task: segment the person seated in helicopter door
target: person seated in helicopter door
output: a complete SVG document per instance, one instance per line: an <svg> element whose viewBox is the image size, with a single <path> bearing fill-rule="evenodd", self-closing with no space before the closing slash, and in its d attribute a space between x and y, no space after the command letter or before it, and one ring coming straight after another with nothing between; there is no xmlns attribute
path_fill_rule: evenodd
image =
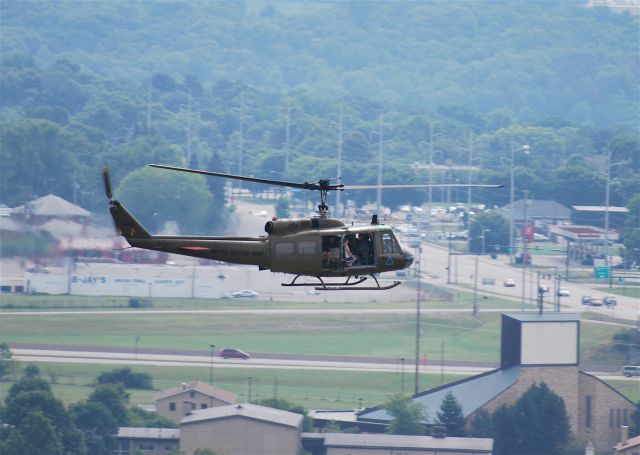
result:
<svg viewBox="0 0 640 455"><path fill-rule="evenodd" d="M349 236L345 236L343 239L343 244L344 264L347 268L348 267L352 266L357 260L358 259L351 251L349 244L349 240L350 240Z"/></svg>
<svg viewBox="0 0 640 455"><path fill-rule="evenodd" d="M371 243L371 239L369 234L361 233L358 236L356 244L354 249L357 257L358 261L357 265L370 265Z"/></svg>
<svg viewBox="0 0 640 455"><path fill-rule="evenodd" d="M338 262L340 258L340 241L338 236L323 236L322 242L323 256L323 265L325 269L336 269L338 266Z"/></svg>

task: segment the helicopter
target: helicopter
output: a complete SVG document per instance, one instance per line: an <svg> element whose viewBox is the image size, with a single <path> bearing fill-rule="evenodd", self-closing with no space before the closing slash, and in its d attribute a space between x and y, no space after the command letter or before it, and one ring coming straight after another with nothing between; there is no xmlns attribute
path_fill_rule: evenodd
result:
<svg viewBox="0 0 640 455"><path fill-rule="evenodd" d="M317 290L386 290L401 285L399 280L387 285L381 285L377 277L379 273L402 270L410 267L414 260L413 254L400 243L391 227L380 223L377 215L373 215L369 226L350 226L338 219L330 218L327 197L329 192L336 191L378 188L370 185L349 186L333 183L331 179L322 179L312 183L303 183L274 180L150 163L150 167L292 188L319 192L318 216L301 219L272 219L265 224L266 235L254 237L204 236L171 236L150 234L122 204L113 197L108 167L103 169L103 179L112 217L117 229L132 247L147 249L237 264L254 265L263 270L295 275L292 281L281 286L313 286ZM427 188L431 186L470 186L458 184L442 185L384 185L383 188ZM471 185L475 187L496 188L502 185ZM363 284L369 277L373 278L375 285ZM298 280L302 277L312 277L315 281Z"/></svg>

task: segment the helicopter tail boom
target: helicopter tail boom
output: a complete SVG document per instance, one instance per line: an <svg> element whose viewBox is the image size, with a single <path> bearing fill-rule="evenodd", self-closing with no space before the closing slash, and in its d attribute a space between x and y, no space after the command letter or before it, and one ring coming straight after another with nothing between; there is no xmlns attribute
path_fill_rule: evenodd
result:
<svg viewBox="0 0 640 455"><path fill-rule="evenodd" d="M127 211L125 207L121 205L118 201L112 199L110 206L110 212L118 230L127 240L134 239L148 239L152 238L151 234Z"/></svg>

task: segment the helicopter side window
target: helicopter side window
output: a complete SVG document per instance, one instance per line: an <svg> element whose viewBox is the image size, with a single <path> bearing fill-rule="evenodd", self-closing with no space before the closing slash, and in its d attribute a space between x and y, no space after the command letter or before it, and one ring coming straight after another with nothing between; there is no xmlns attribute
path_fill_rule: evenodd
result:
<svg viewBox="0 0 640 455"><path fill-rule="evenodd" d="M400 250L394 238L391 233L384 232L382 237L383 243L383 254L388 255L392 254Z"/></svg>
<svg viewBox="0 0 640 455"><path fill-rule="evenodd" d="M298 244L298 254L304 256L312 256L316 254L316 242L312 241L300 241Z"/></svg>
<svg viewBox="0 0 640 455"><path fill-rule="evenodd" d="M294 255L294 251L293 242L280 242L275 244L275 252L276 256L290 256Z"/></svg>

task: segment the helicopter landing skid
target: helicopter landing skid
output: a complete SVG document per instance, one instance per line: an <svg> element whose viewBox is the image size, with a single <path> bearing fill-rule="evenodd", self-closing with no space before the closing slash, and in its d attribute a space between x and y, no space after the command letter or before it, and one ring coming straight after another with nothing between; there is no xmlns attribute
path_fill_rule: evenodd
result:
<svg viewBox="0 0 640 455"><path fill-rule="evenodd" d="M356 284L360 283L366 279L366 277L362 278L358 282L354 283L348 283L348 278L346 283L342 284L335 284L329 285L329 283L323 285L315 287L316 290L363 290L368 291L386 290L391 289L401 284L401 281L395 281L391 284L386 286L381 286L374 274L369 275L373 278L376 283L376 286L353 286Z"/></svg>
<svg viewBox="0 0 640 455"><path fill-rule="evenodd" d="M363 282L368 278L364 277L356 277L358 281L350 282L351 277L348 277L346 281L342 283L325 283L320 276L315 277L320 281L321 287L316 283L296 283L296 280L302 275L298 275L293 279L291 283L281 283L282 286L290 287L293 286L314 286L317 290L329 289L329 287L340 286L354 286Z"/></svg>

